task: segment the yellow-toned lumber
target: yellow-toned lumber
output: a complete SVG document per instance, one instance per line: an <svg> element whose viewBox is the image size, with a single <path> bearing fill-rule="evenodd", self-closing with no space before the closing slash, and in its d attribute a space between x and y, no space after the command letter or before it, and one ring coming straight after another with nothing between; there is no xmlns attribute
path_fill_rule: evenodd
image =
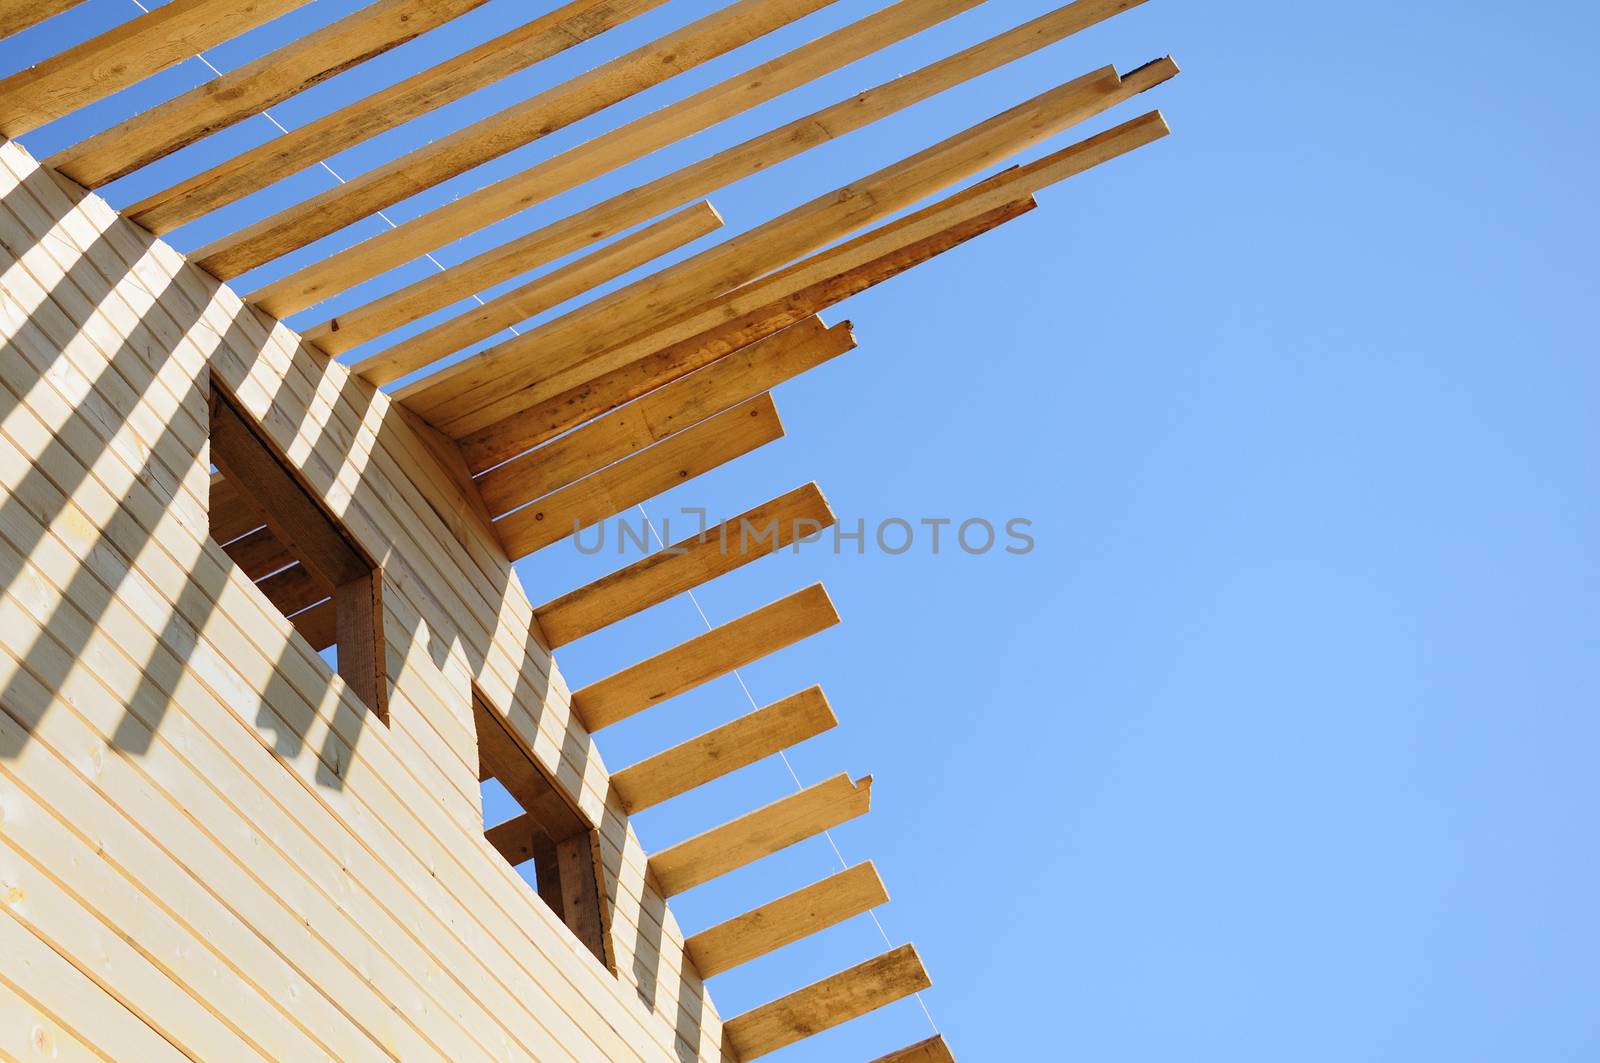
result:
<svg viewBox="0 0 1600 1063"><path fill-rule="evenodd" d="M333 587L303 564L297 564L289 568L281 570L256 582L256 586L281 613L292 618L295 614L314 605L332 599Z"/></svg>
<svg viewBox="0 0 1600 1063"><path fill-rule="evenodd" d="M597 239L667 211L859 128L1139 3L1144 0L1080 0L1055 13L923 69L862 92L521 237L500 251L484 252L457 267L449 277L428 277L371 303L358 312L389 330L515 275L518 263L551 261ZM587 161L588 144L480 191L259 290L251 296L262 308L281 315L302 308L452 240L554 193ZM931 25L973 4L914 4L907 0L701 94L719 108L731 86L737 103L774 72L810 72L835 54L854 57L865 46L881 47L923 25ZM624 127L607 137L623 139L632 127Z"/></svg>
<svg viewBox="0 0 1600 1063"><path fill-rule="evenodd" d="M723 219L709 203L703 201L610 244L578 260L354 364L351 370L375 385L385 384L585 293L721 227ZM359 320L335 319L306 332L303 337L331 355L339 354L373 337L366 335Z"/></svg>
<svg viewBox="0 0 1600 1063"><path fill-rule="evenodd" d="M742 1061L753 1060L888 1005L931 986L931 980L913 946L908 944L726 1021L723 1026L724 1046Z"/></svg>
<svg viewBox="0 0 1600 1063"><path fill-rule="evenodd" d="M836 520L820 490L813 482L660 551L629 566L556 599L535 610L535 620L547 646L554 649L615 623L831 526Z"/></svg>
<svg viewBox="0 0 1600 1063"><path fill-rule="evenodd" d="M14 138L85 106L303 5L308 0L170 0L162 5L0 81L0 134Z"/></svg>
<svg viewBox="0 0 1600 1063"><path fill-rule="evenodd" d="M772 342L815 317L813 313L898 274L1033 209L1033 201L1026 198L974 217L963 217L933 236L895 247L869 263L836 274L674 344L634 341L615 360L624 362L615 369L581 381L459 441L463 459L473 468L483 469L552 438L581 423L724 358L741 356L748 347ZM806 263L832 262L846 255L854 243L814 255ZM882 235L892 228L887 226L873 232Z"/></svg>
<svg viewBox="0 0 1600 1063"><path fill-rule="evenodd" d="M254 502L237 490L236 484L228 480L220 473L212 473L209 489L208 512L211 538L220 544L225 544L256 529L264 527L265 522Z"/></svg>
<svg viewBox="0 0 1600 1063"><path fill-rule="evenodd" d="M712 977L887 903L889 896L874 865L867 861L687 938L684 950L703 978Z"/></svg>
<svg viewBox="0 0 1600 1063"><path fill-rule="evenodd" d="M837 719L820 687L814 686L612 774L612 788L629 814L642 811L774 754L836 726Z"/></svg>
<svg viewBox="0 0 1600 1063"><path fill-rule="evenodd" d="M253 582L295 563L295 556L268 527L263 526L231 541L223 546L224 551L245 573Z"/></svg>
<svg viewBox="0 0 1600 1063"><path fill-rule="evenodd" d="M80 4L84 0L0 0L0 40Z"/></svg>
<svg viewBox="0 0 1600 1063"><path fill-rule="evenodd" d="M780 327L795 314L810 314L864 286L885 279L880 266L896 273L896 255L915 252L918 242L933 254L943 249L938 234L959 235L970 221L969 236L1021 209L1031 193L1165 136L1169 130L1158 112L1150 113L1028 165L1010 170L968 191L906 219L916 224L886 226L838 249L849 253L817 255L719 298L652 332L609 348L590 362L525 389L530 406L482 429L456 436L464 458L472 469L483 469L535 445L598 412L700 365L751 334L759 337L767 326ZM644 367L672 359L673 344L690 367L659 375ZM726 344L717 331L743 319L732 328L736 340ZM654 383L637 383L638 376L654 377ZM914 263L914 258L900 261L899 269ZM626 392L619 400L612 391Z"/></svg>
<svg viewBox="0 0 1600 1063"><path fill-rule="evenodd" d="M878 1058L872 1063L956 1063L955 1058L941 1034Z"/></svg>
<svg viewBox="0 0 1600 1063"><path fill-rule="evenodd" d="M337 613L335 603L330 599L302 610L289 618L290 622L298 632L314 650L320 651L337 643Z"/></svg>
<svg viewBox="0 0 1600 1063"><path fill-rule="evenodd" d="M448 60L365 97L135 203L122 212L157 235L165 233L355 145L537 63L658 6L666 0L573 0L565 5Z"/></svg>
<svg viewBox="0 0 1600 1063"><path fill-rule="evenodd" d="M847 774L842 773L709 831L651 855L648 867L665 896L669 898L867 813L870 807L871 775L853 783Z"/></svg>
<svg viewBox="0 0 1600 1063"><path fill-rule="evenodd" d="M528 390L585 365L622 339L641 335L681 316L685 311L862 228L1021 151L1101 111L1115 100L1120 81L1113 67L1106 67L1031 99L908 158L812 200L750 230L433 375L419 389L398 392L412 409L453 438L483 427L545 396Z"/></svg>
<svg viewBox="0 0 1600 1063"><path fill-rule="evenodd" d="M671 34L419 149L198 250L192 259L219 279L228 279L299 248L423 190L531 142L801 18L833 0L738 0ZM285 312L259 303L268 312L281 316Z"/></svg>
<svg viewBox="0 0 1600 1063"><path fill-rule="evenodd" d="M376 236L322 263L309 266L250 295L251 301L270 313L281 314L304 305L307 298L321 299L512 214L528 208L759 105L977 5L982 0L901 0L863 19L622 126ZM815 143L826 122L805 120L785 126L793 135L783 137L791 155ZM762 153L753 150L742 156L753 173ZM634 217L642 220L679 204L671 203ZM435 294L461 287L448 281L432 287Z"/></svg>
<svg viewBox="0 0 1600 1063"><path fill-rule="evenodd" d="M379 0L357 12L60 151L45 162L85 187L96 188L164 157L200 139L254 115L350 67L384 53L482 4L487 0Z"/></svg>
<svg viewBox="0 0 1600 1063"><path fill-rule="evenodd" d="M591 734L837 624L840 618L821 584L815 584L572 693L571 704L575 715Z"/></svg>
<svg viewBox="0 0 1600 1063"><path fill-rule="evenodd" d="M508 556L514 559L528 555L626 509L782 437L782 423L770 396L763 395L698 425L505 516L494 525Z"/></svg>
<svg viewBox="0 0 1600 1063"><path fill-rule="evenodd" d="M770 390L780 383L855 348L852 326L846 321L817 335L807 336L805 330L786 330L766 343L752 345L653 392L627 406L588 423L548 445L486 473L477 480L487 509L496 516L577 480L721 412Z"/></svg>

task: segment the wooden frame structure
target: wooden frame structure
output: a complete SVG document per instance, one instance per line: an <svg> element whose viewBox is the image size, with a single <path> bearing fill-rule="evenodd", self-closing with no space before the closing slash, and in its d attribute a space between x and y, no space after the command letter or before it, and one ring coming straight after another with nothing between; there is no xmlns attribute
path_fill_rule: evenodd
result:
<svg viewBox="0 0 1600 1063"><path fill-rule="evenodd" d="M602 763L593 734L840 622L821 584L803 589L570 691L551 652L823 531L836 519L816 483L790 490L583 587L529 595L512 563L784 436L772 389L856 348L854 326L821 319L839 303L1036 209L1035 195L1167 135L1160 112L1120 116L1062 146L1049 142L1173 78L1173 61L1090 69L919 151L759 218L724 219L706 196L1098 26L1144 0L1078 0L534 228L507 220L974 9L985 0L863 0L843 25L775 55L764 39L836 0L729 0L686 22L670 0L551 0L524 23L169 184L152 188L150 166L322 83L478 9L486 0L379 0L322 24L300 0L171 0L0 80L0 137L19 138L278 17L312 18L290 42L36 161L14 138L0 144L0 1056L164 1059L753 1060L929 987L916 949L903 945L724 1021L703 982L887 902L879 871L863 862L686 936L668 898L867 813L872 780L836 775L649 854L628 819L836 726L835 710L814 686L613 772ZM274 200L277 182L588 41L612 58L300 201ZM749 45L768 58L385 229L351 229L408 198L464 174ZM516 236L417 278L401 268L502 221ZM77 0L0 0L0 37L70 11ZM258 202L255 219L183 254L185 225ZM647 14L675 28L631 50L606 49L608 31ZM521 814L485 829L479 784L494 778L518 801ZM879 1061L952 1061L938 1035ZM306 310L321 320L297 334L280 319ZM320 258L305 249L344 232Z"/></svg>

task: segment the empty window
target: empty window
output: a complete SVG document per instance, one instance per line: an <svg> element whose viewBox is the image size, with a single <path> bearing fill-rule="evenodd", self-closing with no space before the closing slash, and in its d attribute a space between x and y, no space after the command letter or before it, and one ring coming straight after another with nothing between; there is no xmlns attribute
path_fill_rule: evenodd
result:
<svg viewBox="0 0 1600 1063"><path fill-rule="evenodd" d="M514 866L531 865L538 895L607 968L615 968L609 952L609 916L601 873L598 832L560 786L508 731L500 718L474 690L474 708L479 746L480 780L496 779L517 803L521 812L485 831L489 842Z"/></svg>
<svg viewBox="0 0 1600 1063"><path fill-rule="evenodd" d="M214 379L210 393L210 448L214 474L210 502L210 527L212 536L316 650L323 652L353 691L379 718L387 722L380 569L238 404Z"/></svg>

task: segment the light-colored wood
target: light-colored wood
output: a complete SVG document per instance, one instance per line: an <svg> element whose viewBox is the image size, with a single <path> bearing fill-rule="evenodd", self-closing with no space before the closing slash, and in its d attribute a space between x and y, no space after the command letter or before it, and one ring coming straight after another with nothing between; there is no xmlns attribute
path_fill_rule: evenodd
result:
<svg viewBox="0 0 1600 1063"><path fill-rule="evenodd" d="M272 52L66 148L47 159L45 163L87 188L96 188L162 158L202 138L252 116L344 70L382 54L486 2L482 0L378 0L363 9Z"/></svg>
<svg viewBox="0 0 1600 1063"><path fill-rule="evenodd" d="M79 5L84 0L0 0L0 39L10 36L55 15Z"/></svg>
<svg viewBox="0 0 1600 1063"><path fill-rule="evenodd" d="M124 214L156 234L165 233L355 145L533 65L658 6L666 0L573 0L565 5L459 55L310 122L125 208Z"/></svg>
<svg viewBox="0 0 1600 1063"><path fill-rule="evenodd" d="M16 137L114 93L175 64L303 5L308 0L170 0L101 34L0 81L0 135Z"/></svg>
<svg viewBox="0 0 1600 1063"><path fill-rule="evenodd" d="M826 5L832 0L739 0L673 33L384 165L198 250L192 257L199 266L221 279L230 279L340 229L416 193L531 142L786 25ZM281 316L287 311L274 304L253 300L269 313Z"/></svg>
<svg viewBox="0 0 1600 1063"><path fill-rule="evenodd" d="M536 608L536 623L546 646L555 649L617 622L832 526L836 519L817 485L812 482L712 528L699 532L618 571Z"/></svg>
<svg viewBox="0 0 1600 1063"><path fill-rule="evenodd" d="M932 984L913 946L906 945L731 1019L724 1024L724 1044L741 1062L756 1059L921 991Z"/></svg>
<svg viewBox="0 0 1600 1063"><path fill-rule="evenodd" d="M838 615L822 584L816 584L719 626L680 645L573 692L572 710L591 734L838 624Z"/></svg>
<svg viewBox="0 0 1600 1063"><path fill-rule="evenodd" d="M690 937L686 942L686 951L703 977L712 977L887 903L889 895L871 861L855 866Z"/></svg>
<svg viewBox="0 0 1600 1063"><path fill-rule="evenodd" d="M880 1057L873 1063L956 1063L955 1058L942 1035L936 1035L923 1041Z"/></svg>
<svg viewBox="0 0 1600 1063"><path fill-rule="evenodd" d="M1033 200L1026 198L973 217L961 216L939 232L921 240L901 241L871 262L842 269L807 287L788 286L783 295L757 308L732 313L732 319L680 341L661 346L650 343L629 343L626 362L623 355L606 356L622 363L610 371L582 381L459 441L464 460L473 468L486 468L550 439L588 420L700 369L787 334L816 313L1034 209ZM814 267L849 259L857 243L852 241L810 257L803 265ZM713 304L719 308L741 296L737 292ZM874 231L875 236L889 235L898 222ZM765 289L781 283L790 271L781 271Z"/></svg>
<svg viewBox="0 0 1600 1063"><path fill-rule="evenodd" d="M908 265L923 251L934 253L1028 208L1027 199L1034 192L1162 138L1169 130L1158 112L1152 112L1022 167L1014 168L926 210L845 244L837 252L817 255L709 302L689 315L643 337L614 346L586 364L528 388L525 396L537 400L527 408L481 430L457 437L468 466L484 468L552 437L616 401L681 374L773 327L781 327L796 314L810 314L866 283L874 283ZM1165 61L1151 66L1153 78L1171 66ZM686 359L688 368L661 369ZM718 331L732 329L731 342Z"/></svg>
<svg viewBox="0 0 1600 1063"><path fill-rule="evenodd" d="M861 20L635 120L366 241L356 247L305 268L250 295L250 300L268 312L282 315L329 296L518 211L524 210L746 111L976 5L982 0L900 0ZM792 143L791 154L813 144L824 123L804 120L784 128L800 134L781 138ZM440 280L429 286L436 300L449 290L458 299L477 272L475 268L458 281ZM638 221L694 199L692 194L678 203L633 208ZM752 171L760 165L761 152L744 151ZM525 253L540 253L524 241ZM389 301L383 306L392 312L396 305Z"/></svg>
<svg viewBox="0 0 1600 1063"><path fill-rule="evenodd" d="M559 541L665 491L783 437L783 427L770 396L763 395L694 426L571 485L546 496L498 520L495 527L508 557L520 558Z"/></svg>
<svg viewBox="0 0 1600 1063"><path fill-rule="evenodd" d="M1115 100L1120 81L1114 69L1107 67L1049 91L901 161L808 202L720 244L430 376L417 387L396 392L406 404L446 434L456 438L494 422L547 396L534 389L588 366L620 339L644 335L682 316L685 307L693 307L770 272L974 174L1098 113Z"/></svg>
<svg viewBox="0 0 1600 1063"><path fill-rule="evenodd" d="M834 727L838 722L820 687L812 687L612 774L612 787L630 814L647 809L779 752ZM702 976L712 973L699 963Z"/></svg>
<svg viewBox="0 0 1600 1063"><path fill-rule="evenodd" d="M855 348L855 340L849 322L819 333L797 328L785 331L768 343L753 345L647 395L632 404L593 421L534 452L487 472L477 480L488 511L498 515L564 486L767 391L781 383Z"/></svg>
<svg viewBox="0 0 1600 1063"><path fill-rule="evenodd" d="M850 97L531 232L500 249L479 254L454 268L450 277L426 277L372 303L360 311L393 328L515 275L518 269L540 264L774 166L813 147L849 133L1144 0L1080 0L1062 10L950 58ZM598 140L500 182L273 283L251 295L263 308L281 315L304 308L480 227L486 218L498 218L555 194L575 179L596 176L592 160L599 147L634 142L649 135L648 117ZM717 112L766 88L768 78L783 72L806 74L826 66L835 57L855 57L864 42L887 42L946 18L972 3L915 3L904 1L699 95Z"/></svg>
<svg viewBox="0 0 1600 1063"><path fill-rule="evenodd" d="M649 868L667 898L676 895L869 812L871 775L853 783L847 774L840 774L650 856Z"/></svg>
<svg viewBox="0 0 1600 1063"><path fill-rule="evenodd" d="M566 266L539 277L523 286L355 363L352 370L374 385L386 384L589 291L722 227L722 218L709 203L701 202L618 240ZM377 336L359 314L334 319L305 333L305 338L332 356L343 353Z"/></svg>

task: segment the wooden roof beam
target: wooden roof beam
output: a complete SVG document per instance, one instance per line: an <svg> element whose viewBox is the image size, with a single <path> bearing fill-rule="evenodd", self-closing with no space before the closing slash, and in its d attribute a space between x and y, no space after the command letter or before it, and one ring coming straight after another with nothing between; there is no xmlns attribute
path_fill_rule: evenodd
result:
<svg viewBox="0 0 1600 1063"><path fill-rule="evenodd" d="M531 405L489 426L457 437L464 459L473 470L490 467L632 397L703 365L727 351L850 296L1029 208L1031 193L1165 136L1168 130L1158 111L1153 112L1022 167L1012 169L922 211L708 302L684 317L647 335L616 345L589 363L526 390Z"/></svg>
<svg viewBox="0 0 1600 1063"><path fill-rule="evenodd" d="M306 245L408 197L538 139L786 25L832 2L828 0L738 0L673 33L428 145L422 147L196 251L191 260L225 281Z"/></svg>
<svg viewBox="0 0 1600 1063"><path fill-rule="evenodd" d="M80 4L84 0L0 0L0 40L10 36Z"/></svg>
<svg viewBox="0 0 1600 1063"><path fill-rule="evenodd" d="M262 526L223 545L223 550L245 573L253 582L296 563L294 555L268 527Z"/></svg>
<svg viewBox="0 0 1600 1063"><path fill-rule="evenodd" d="M842 271L827 282L800 289L789 296L673 344L631 342L617 360L627 359L615 369L580 382L459 441L461 453L471 468L480 469L495 465L595 417L754 344L768 343L814 317L814 312L883 281L1033 209L1033 201L1027 198L975 217L961 219L933 237L903 244L864 266ZM808 261L834 256L830 250Z"/></svg>
<svg viewBox="0 0 1600 1063"><path fill-rule="evenodd" d="M818 197L722 243L432 375L415 388L397 392L411 408L448 435L458 438L531 404L532 389L585 367L623 338L639 337L681 317L686 307L696 307L1002 161L1105 109L1117 100L1120 81L1114 69L1106 67L1036 97L895 164Z"/></svg>
<svg viewBox="0 0 1600 1063"><path fill-rule="evenodd" d="M804 534L818 532L833 525L836 519L816 484L811 483L688 538L535 609L535 622L544 645L552 650L633 615L798 541Z"/></svg>
<svg viewBox="0 0 1600 1063"><path fill-rule="evenodd" d="M170 0L162 5L0 81L0 134L13 139L110 95L305 4L306 0Z"/></svg>
<svg viewBox="0 0 1600 1063"><path fill-rule="evenodd" d="M160 159L196 141L253 116L353 66L380 55L482 4L487 0L379 0L365 8L64 149L47 159L46 164L88 188L95 189Z"/></svg>
<svg viewBox="0 0 1600 1063"><path fill-rule="evenodd" d="M573 0L565 5L459 55L299 127L127 207L122 213L159 236L417 117L544 60L658 6L666 0Z"/></svg>
<svg viewBox="0 0 1600 1063"><path fill-rule="evenodd" d="M834 626L840 619L822 584L815 584L574 692L570 702L574 713L591 734Z"/></svg>
<svg viewBox="0 0 1600 1063"><path fill-rule="evenodd" d="M783 426L770 396L763 395L686 430L507 515L493 525L509 558L517 559L559 541L677 485L727 463L783 436Z"/></svg>
<svg viewBox="0 0 1600 1063"><path fill-rule="evenodd" d="M356 344L514 276L520 269L553 260L598 239L658 215L860 128L1092 25L1144 0L1081 0L939 62L847 98L521 237L502 249L482 253L457 267L452 276L425 278L342 316L344 343ZM254 292L249 298L264 310L281 316L304 308L455 239L603 172L595 166L628 158L610 147L642 142L668 128L651 126L659 115L727 112L729 96L734 104L762 102L780 74L783 85L833 69L834 59L856 57L935 24L971 4L914 4L906 0L689 99L490 186Z"/></svg>
<svg viewBox="0 0 1600 1063"><path fill-rule="evenodd" d="M773 755L836 726L838 721L820 687L814 686L612 774L611 786L629 815L647 809Z"/></svg>
<svg viewBox="0 0 1600 1063"><path fill-rule="evenodd" d="M583 294L720 228L724 222L710 203L701 201L505 294L352 365L352 371L374 385L384 385L485 338ZM348 349L340 335L340 320L335 318L304 338L332 354Z"/></svg>
<svg viewBox="0 0 1600 1063"><path fill-rule="evenodd" d="M871 776L852 782L847 774L840 774L650 856L648 867L666 899L868 813L870 805Z"/></svg>
<svg viewBox="0 0 1600 1063"><path fill-rule="evenodd" d="M787 329L764 342L749 346L587 424L541 448L487 472L476 480L489 513L498 515L562 487L765 392L856 347L850 323L845 322L817 334L803 328Z"/></svg>
<svg viewBox="0 0 1600 1063"><path fill-rule="evenodd" d="M955 1058L945 1041L942 1035L936 1035L923 1041L880 1057L872 1063L956 1063Z"/></svg>
<svg viewBox="0 0 1600 1063"><path fill-rule="evenodd" d="M867 861L687 938L684 951L703 978L710 978L885 904L890 898L874 865Z"/></svg>
<svg viewBox="0 0 1600 1063"><path fill-rule="evenodd" d="M723 1047L745 1063L888 1005L930 987L932 983L914 947L908 944L724 1022Z"/></svg>

